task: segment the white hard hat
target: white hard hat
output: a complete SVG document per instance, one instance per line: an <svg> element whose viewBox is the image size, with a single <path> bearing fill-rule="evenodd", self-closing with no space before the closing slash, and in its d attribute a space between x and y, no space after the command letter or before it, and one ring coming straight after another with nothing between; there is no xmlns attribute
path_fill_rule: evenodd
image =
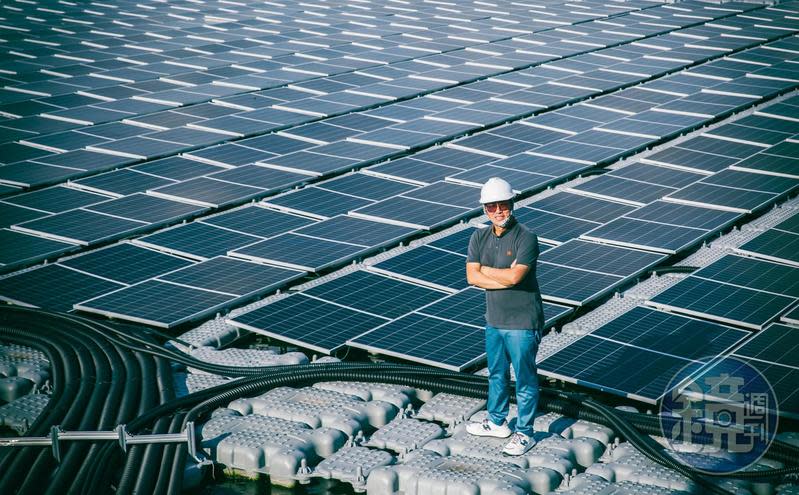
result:
<svg viewBox="0 0 799 495"><path fill-rule="evenodd" d="M503 179L498 177L492 177L482 186L480 198L480 203L483 204L511 200L515 195L509 183Z"/></svg>

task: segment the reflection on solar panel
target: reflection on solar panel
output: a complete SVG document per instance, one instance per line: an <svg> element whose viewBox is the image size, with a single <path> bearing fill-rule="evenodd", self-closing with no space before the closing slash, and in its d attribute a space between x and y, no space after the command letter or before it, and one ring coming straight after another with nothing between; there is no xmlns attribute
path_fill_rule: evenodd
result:
<svg viewBox="0 0 799 495"><path fill-rule="evenodd" d="M56 240L78 244L87 245L122 237L147 228L148 224L144 222L124 219L78 209L26 222L13 226L14 230L36 234Z"/></svg>
<svg viewBox="0 0 799 495"><path fill-rule="evenodd" d="M114 282L82 273L57 265L48 265L36 269L16 274L0 280L0 299L7 301L25 304L62 312L71 311L74 303L114 290L123 286Z"/></svg>
<svg viewBox="0 0 799 495"><path fill-rule="evenodd" d="M743 254L748 254L759 258L789 264L795 266L799 266L799 235L775 229L771 229L764 232L735 250Z"/></svg>
<svg viewBox="0 0 799 495"><path fill-rule="evenodd" d="M527 207L560 215L593 222L604 223L619 217L633 210L633 206L567 192L560 191L550 196L530 203Z"/></svg>
<svg viewBox="0 0 799 495"><path fill-rule="evenodd" d="M167 229L136 239L132 242L140 245L149 247L162 251L192 258L200 261L225 254L229 251L240 247L258 242L261 238L212 226L199 222L190 223Z"/></svg>
<svg viewBox="0 0 799 495"><path fill-rule="evenodd" d="M387 321L383 318L297 293L277 300L253 310L226 321L237 327L273 337L279 340L327 354L331 354L345 344L347 340L371 329Z"/></svg>
<svg viewBox="0 0 799 495"><path fill-rule="evenodd" d="M88 210L123 218L145 222L152 224L165 223L201 213L203 208L193 205L159 198L139 193L101 203L87 207Z"/></svg>
<svg viewBox="0 0 799 495"><path fill-rule="evenodd" d="M650 300L648 304L663 309L702 317L722 322L759 330L795 303L796 299L788 297L693 277L688 277Z"/></svg>
<svg viewBox="0 0 799 495"><path fill-rule="evenodd" d="M171 328L186 322L206 317L220 310L232 301L235 297L225 294L182 286L156 280L150 280L75 304L74 309L104 316L165 328Z"/></svg>
<svg viewBox="0 0 799 495"><path fill-rule="evenodd" d="M401 240L417 232L415 229L384 223L346 216L338 216L294 230L296 233L312 237L341 242L372 248L397 244Z"/></svg>
<svg viewBox="0 0 799 495"><path fill-rule="evenodd" d="M703 178L703 175L686 171L654 165L650 165L643 163L635 163L609 173L608 176L620 177L668 187L681 188L686 186Z"/></svg>
<svg viewBox="0 0 799 495"><path fill-rule="evenodd" d="M541 188L556 179L551 176L546 175L507 169L491 165L484 165L479 167L461 172L456 173L447 177L446 181L467 185L474 187L481 187L490 177L500 177L512 184L516 191L527 191L537 188Z"/></svg>
<svg viewBox="0 0 799 495"><path fill-rule="evenodd" d="M466 256L468 251L468 245L471 237L475 230L474 228L467 228L440 238L427 244L429 246L433 247L464 256Z"/></svg>
<svg viewBox="0 0 799 495"><path fill-rule="evenodd" d="M68 259L59 261L59 264L93 275L125 284L134 284L193 264L192 262L178 257L122 242L109 247L97 250Z"/></svg>
<svg viewBox="0 0 799 495"><path fill-rule="evenodd" d="M4 200L4 202L51 213L57 213L98 203L110 199L108 196L91 193L61 186L55 186L33 192L13 196Z"/></svg>
<svg viewBox="0 0 799 495"><path fill-rule="evenodd" d="M413 282L449 291L457 290L467 287L465 271L466 265L466 257L426 246L422 246L368 266L367 269L404 279Z"/></svg>
<svg viewBox="0 0 799 495"><path fill-rule="evenodd" d="M799 298L799 267L794 267L738 256L728 255L694 273L693 276L717 281L748 288L792 297Z"/></svg>
<svg viewBox="0 0 799 495"><path fill-rule="evenodd" d="M537 269L537 277L541 290L542 296L545 300L579 306L589 302L604 295L622 282L625 277L560 266L539 262Z"/></svg>
<svg viewBox="0 0 799 495"><path fill-rule="evenodd" d="M256 205L251 205L246 207L233 210L217 215L201 218L200 222L246 234L267 238L314 223L313 219L260 207Z"/></svg>
<svg viewBox="0 0 799 495"><path fill-rule="evenodd" d="M669 381L684 367L690 365L698 366L711 360L745 338L747 332L711 323L640 307L636 307L568 346L538 364L541 374L655 404L668 390ZM635 369L637 373L629 373L629 369Z"/></svg>
<svg viewBox="0 0 799 495"><path fill-rule="evenodd" d="M468 186L445 182L438 182L418 188L412 191L403 194L403 197L428 201L435 204L442 204L465 208L473 209L479 206L479 201L480 189L478 187Z"/></svg>
<svg viewBox="0 0 799 495"><path fill-rule="evenodd" d="M538 259L542 262L593 271L600 273L623 276L633 276L645 271L663 260L666 256L653 253L577 240L573 240L549 250Z"/></svg>
<svg viewBox="0 0 799 495"><path fill-rule="evenodd" d="M582 239L653 251L668 254L674 254L693 246L712 233L707 230L663 224L623 217L601 226L581 236Z"/></svg>
<svg viewBox="0 0 799 495"><path fill-rule="evenodd" d="M644 206L676 190L674 188L619 178L608 175L604 175L570 188L571 190L602 199L619 201L634 206Z"/></svg>
<svg viewBox="0 0 799 495"><path fill-rule="evenodd" d="M186 202L209 208L219 207L255 198L266 193L264 189L221 181L205 177L200 177L164 186L148 191L148 194L173 200Z"/></svg>
<svg viewBox="0 0 799 495"><path fill-rule="evenodd" d="M376 177L360 173L353 173L317 185L319 188L360 197L368 200L379 201L412 190L415 186L393 180Z"/></svg>
<svg viewBox="0 0 799 495"><path fill-rule="evenodd" d="M337 242L290 233L281 235L230 251L227 254L233 257L297 269L315 272L347 261L365 251L362 246Z"/></svg>
<svg viewBox="0 0 799 495"><path fill-rule="evenodd" d="M733 353L738 356L746 357L769 363L774 363L799 369L799 332L794 328L779 324L772 324L754 336Z"/></svg>
<svg viewBox="0 0 799 495"><path fill-rule="evenodd" d="M250 297L271 292L305 275L304 272L275 267L224 257L218 257L175 271L160 276L158 279L190 287L223 293L239 297Z"/></svg>
<svg viewBox="0 0 799 495"><path fill-rule="evenodd" d="M349 211L352 216L423 230L431 230L446 223L453 222L468 215L474 208L469 209L461 207L414 199L401 196L397 196L376 203Z"/></svg>
<svg viewBox="0 0 799 495"><path fill-rule="evenodd" d="M446 293L426 287L412 284L366 271L359 270L308 289L303 293L328 301L388 318L397 318L443 297Z"/></svg>
<svg viewBox="0 0 799 495"><path fill-rule="evenodd" d="M288 212L294 212L312 216L322 219L336 216L372 203L370 200L326 190L318 187L307 187L298 191L269 198L262 203Z"/></svg>
<svg viewBox="0 0 799 495"><path fill-rule="evenodd" d="M460 371L475 364L484 358L484 336L482 327L461 324L415 313L411 314L385 324L366 333L350 339L347 343L354 347L451 370Z"/></svg>
<svg viewBox="0 0 799 495"><path fill-rule="evenodd" d="M628 213L625 217L663 224L717 231L727 227L741 216L742 214L720 210L660 201L657 201Z"/></svg>

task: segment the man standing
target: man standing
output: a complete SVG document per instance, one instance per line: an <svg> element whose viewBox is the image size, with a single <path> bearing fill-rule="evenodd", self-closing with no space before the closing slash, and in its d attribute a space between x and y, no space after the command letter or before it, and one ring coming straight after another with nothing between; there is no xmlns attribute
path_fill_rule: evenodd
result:
<svg viewBox="0 0 799 495"><path fill-rule="evenodd" d="M488 228L477 229L470 238L466 270L468 283L486 290L486 349L489 374L488 417L483 422L467 424L467 431L473 435L505 438L513 435L502 452L507 455L522 455L533 446L533 422L539 394L535 360L544 325L542 302L536 278L536 264L539 252L537 237L513 218L513 190L507 181L495 177L488 180L482 187L480 201L492 225ZM518 417L513 433L506 420L509 410L510 363L515 370Z"/></svg>

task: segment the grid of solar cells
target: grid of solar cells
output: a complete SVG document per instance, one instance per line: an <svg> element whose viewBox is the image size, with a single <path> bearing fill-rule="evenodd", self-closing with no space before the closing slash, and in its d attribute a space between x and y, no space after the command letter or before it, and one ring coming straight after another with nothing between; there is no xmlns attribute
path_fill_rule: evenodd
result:
<svg viewBox="0 0 799 495"><path fill-rule="evenodd" d="M43 238L35 235L30 235L6 229L0 229L0 266L6 271L24 263L32 263L72 251L77 249L77 245Z"/></svg>
<svg viewBox="0 0 799 495"><path fill-rule="evenodd" d="M173 200L193 203L204 207L215 208L235 203L242 203L266 194L265 189L237 184L205 177L200 177L160 187L147 192L150 194Z"/></svg>
<svg viewBox="0 0 799 495"><path fill-rule="evenodd" d="M440 238L428 243L427 245L433 247L464 256L467 256L468 252L468 244L475 230L474 228L467 228Z"/></svg>
<svg viewBox="0 0 799 495"><path fill-rule="evenodd" d="M365 248L361 246L290 233L286 233L278 236L235 249L227 252L229 256L301 270L316 272L334 265L341 264L364 252Z"/></svg>
<svg viewBox="0 0 799 495"><path fill-rule="evenodd" d="M799 266L799 235L775 229L769 229L736 249L737 252L750 255L764 259L789 264L795 266Z"/></svg>
<svg viewBox="0 0 799 495"><path fill-rule="evenodd" d="M623 217L601 226L581 236L582 239L612 243L616 245L648 250L668 254L674 254L696 244L710 235L710 231L699 229L658 223Z"/></svg>
<svg viewBox="0 0 799 495"><path fill-rule="evenodd" d="M605 274L540 262L537 266L537 278L543 299L555 302L578 306L583 305L607 293L623 281L625 277Z"/></svg>
<svg viewBox="0 0 799 495"><path fill-rule="evenodd" d="M741 217L739 213L661 201L655 202L626 214L625 217L667 225L672 225L714 231L723 229Z"/></svg>
<svg viewBox="0 0 799 495"><path fill-rule="evenodd" d="M118 238L146 229L149 224L145 222L114 217L81 209L77 209L25 222L11 227L16 230L83 245L88 245ZM91 226L90 230L87 226Z"/></svg>
<svg viewBox="0 0 799 495"><path fill-rule="evenodd" d="M398 255L368 266L368 269L379 271L414 282L450 290L457 290L467 287L465 272L466 257L449 252L425 246L421 246Z"/></svg>
<svg viewBox="0 0 799 495"><path fill-rule="evenodd" d="M216 257L209 260L202 262L159 276L157 279L191 287L215 291L239 297L247 297L264 294L270 292L304 276L305 272L270 266L224 257Z"/></svg>
<svg viewBox="0 0 799 495"><path fill-rule="evenodd" d="M58 264L93 275L124 284L134 284L182 268L193 265L192 261L123 242L109 247L93 251L65 260L60 260Z"/></svg>
<svg viewBox="0 0 799 495"><path fill-rule="evenodd" d="M604 175L570 188L574 191L603 199L620 201L635 206L643 206L661 198L675 191L674 188L615 177L608 175Z"/></svg>
<svg viewBox="0 0 799 495"><path fill-rule="evenodd" d="M602 223L612 220L632 211L634 207L624 204L571 193L564 191L560 191L550 196L530 203L527 207L555 214L598 223Z"/></svg>
<svg viewBox="0 0 799 495"><path fill-rule="evenodd" d="M123 285L53 264L5 277L0 280L0 299L12 302L20 302L25 304L62 312L71 311L74 303L123 287Z"/></svg>
<svg viewBox="0 0 799 495"><path fill-rule="evenodd" d="M334 217L373 203L372 201L354 196L326 190L318 187L308 187L297 191L266 199L263 204L288 211L300 213L313 216L321 219Z"/></svg>
<svg viewBox="0 0 799 495"><path fill-rule="evenodd" d="M316 222L312 219L253 205L252 205L209 217L203 217L200 222L237 232L265 238L273 237L288 231L300 228Z"/></svg>
<svg viewBox="0 0 799 495"><path fill-rule="evenodd" d="M227 252L241 247L259 242L262 238L213 226L200 222L193 222L164 230L135 239L135 243L162 251L188 257L202 261L213 257L227 254Z"/></svg>
<svg viewBox="0 0 799 495"><path fill-rule="evenodd" d="M688 277L652 298L648 303L652 306L677 312L708 318L713 320L759 330L776 318L796 302L795 298L779 295L694 277Z"/></svg>
<svg viewBox="0 0 799 495"><path fill-rule="evenodd" d="M270 303L254 310L227 320L232 325L258 333L268 335L280 340L327 354L331 354L344 345L349 339L374 328L388 320L383 318L297 293Z"/></svg>
<svg viewBox="0 0 799 495"><path fill-rule="evenodd" d="M359 197L370 200L379 201L414 189L416 186L394 180L385 179L360 173L354 173L319 184L318 187L323 189Z"/></svg>
<svg viewBox="0 0 799 495"><path fill-rule="evenodd" d="M73 307L77 310L163 328L171 328L186 322L201 319L212 314L231 302L235 297L225 294L182 286L156 280L149 280L105 294L95 298L76 303Z"/></svg>
<svg viewBox="0 0 799 495"><path fill-rule="evenodd" d="M196 205L167 200L139 193L87 206L87 210L122 218L144 222L151 224L165 223L179 219L199 214L205 209Z"/></svg>
<svg viewBox="0 0 799 495"><path fill-rule="evenodd" d="M338 216L294 230L296 233L317 238L348 243L371 248L395 244L419 231L405 227L347 216Z"/></svg>
<svg viewBox="0 0 799 495"><path fill-rule="evenodd" d="M331 302L388 318L397 318L439 299L445 296L445 292L395 279L366 271L359 270L305 290L303 293Z"/></svg>
<svg viewBox="0 0 799 495"><path fill-rule="evenodd" d="M13 196L3 200L3 202L49 213L58 213L99 203L111 199L106 195L94 194L89 192L81 191L67 187L59 186L55 186L36 191Z"/></svg>
<svg viewBox="0 0 799 495"><path fill-rule="evenodd" d="M444 224L453 222L466 216L472 209L446 204L435 203L428 201L401 196L397 196L373 204L349 211L350 215L423 230L431 230Z"/></svg>
<svg viewBox="0 0 799 495"><path fill-rule="evenodd" d="M540 256L539 261L552 264L576 268L608 274L622 276L633 276L646 270L666 259L664 255L578 240L572 240L549 250Z"/></svg>
<svg viewBox="0 0 799 495"><path fill-rule="evenodd" d="M779 324L771 324L734 351L734 355L753 359L767 363L774 363L799 369L799 335L795 328Z"/></svg>
<svg viewBox="0 0 799 495"><path fill-rule="evenodd" d="M434 366L457 371L461 371L484 359L484 336L482 327L461 324L415 313L411 314L385 324L368 332L348 340L348 345Z"/></svg>
<svg viewBox="0 0 799 495"><path fill-rule="evenodd" d="M717 281L734 285L796 298L799 298L799 267L792 267L780 264L740 256L728 255L694 273L693 276Z"/></svg>

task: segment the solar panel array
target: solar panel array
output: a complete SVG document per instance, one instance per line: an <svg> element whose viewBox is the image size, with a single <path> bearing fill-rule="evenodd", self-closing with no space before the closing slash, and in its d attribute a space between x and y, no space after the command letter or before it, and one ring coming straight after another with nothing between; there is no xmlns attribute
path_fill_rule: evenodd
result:
<svg viewBox="0 0 799 495"><path fill-rule="evenodd" d="M506 2L496 12L481 2L460 2L443 10L432 4L359 2L357 15L349 3L270 5L208 1L181 5L125 1L89 9L65 3L44 11L31 2L4 13L3 58L0 75L0 270L11 272L47 259L59 261L0 278L0 298L25 304L94 313L168 328L201 319L289 286L308 274L328 271L477 214L479 187L490 176L504 177L526 195L642 151L798 87L796 8L684 2L676 6L643 1L607 4L588 0L535 6ZM674 254L685 252L751 213L760 212L797 190L798 101L796 96L758 109L755 113L710 130L518 208L517 217L539 235L542 253L538 268L548 327L630 282ZM231 320L236 325L328 354L346 345L461 370L482 359L480 291L467 287L463 274L469 228L380 259L360 270L270 302ZM790 227L740 250L763 259L790 262ZM315 326L287 316L295 311L309 316L339 314L342 318ZM461 344L462 353L444 352L430 332ZM697 276L689 279L743 291L731 281ZM56 300L46 295L52 285L74 288ZM760 291L775 305L795 296ZM410 299L390 305L398 292ZM774 314L754 318L760 326ZM732 321L747 326L750 315Z"/></svg>

